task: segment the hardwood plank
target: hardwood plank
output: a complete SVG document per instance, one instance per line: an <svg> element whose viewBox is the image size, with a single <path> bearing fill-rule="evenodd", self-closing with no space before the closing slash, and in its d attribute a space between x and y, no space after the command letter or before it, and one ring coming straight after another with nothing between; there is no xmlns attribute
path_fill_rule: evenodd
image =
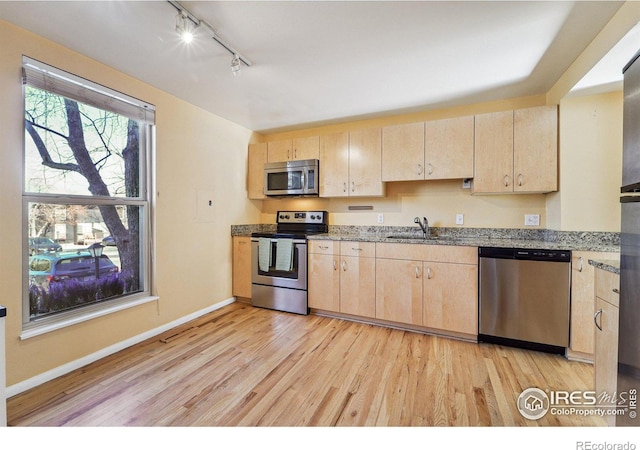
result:
<svg viewBox="0 0 640 450"><path fill-rule="evenodd" d="M302 316L257 308L241 303L235 303L9 399L7 403L9 425L14 426L497 426L601 426L605 423L597 417L547 415L538 421L525 420L517 410L516 399L523 389L531 387L553 390L592 390L593 368L590 364L568 361L560 356L486 344L477 344L406 331L312 315Z"/></svg>

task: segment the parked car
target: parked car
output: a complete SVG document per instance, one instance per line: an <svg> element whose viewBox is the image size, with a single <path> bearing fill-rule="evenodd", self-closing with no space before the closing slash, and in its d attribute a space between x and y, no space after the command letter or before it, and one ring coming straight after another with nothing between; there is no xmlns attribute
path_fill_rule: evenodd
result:
<svg viewBox="0 0 640 450"><path fill-rule="evenodd" d="M102 239L102 245L107 246L116 246L116 244L114 239L112 236L108 236Z"/></svg>
<svg viewBox="0 0 640 450"><path fill-rule="evenodd" d="M29 252L31 256L41 253L57 252L61 252L63 249L61 245L55 242L51 238L43 237L34 237L29 239Z"/></svg>
<svg viewBox="0 0 640 450"><path fill-rule="evenodd" d="M29 264L29 273L30 285L35 285L48 288L51 283L74 279L79 281L83 281L95 279L95 261L88 251L79 251L57 254L41 254L30 257ZM103 254L99 260L99 276L102 277L119 271L118 267L110 260L108 256Z"/></svg>

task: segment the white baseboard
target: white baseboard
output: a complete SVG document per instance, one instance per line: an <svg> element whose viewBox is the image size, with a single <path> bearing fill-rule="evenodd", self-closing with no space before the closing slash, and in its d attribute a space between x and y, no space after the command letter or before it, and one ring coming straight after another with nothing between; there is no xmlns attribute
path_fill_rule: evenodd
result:
<svg viewBox="0 0 640 450"><path fill-rule="evenodd" d="M160 334L168 330L183 324L235 302L235 298L231 297L208 307L151 330L117 343L93 353L55 368L31 378L7 387L6 390L6 397L9 398L82 367L124 349Z"/></svg>

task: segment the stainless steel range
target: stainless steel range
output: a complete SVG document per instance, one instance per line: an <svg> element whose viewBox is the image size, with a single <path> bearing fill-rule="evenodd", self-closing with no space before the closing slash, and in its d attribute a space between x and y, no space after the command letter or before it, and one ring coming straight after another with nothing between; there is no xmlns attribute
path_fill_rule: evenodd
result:
<svg viewBox="0 0 640 450"><path fill-rule="evenodd" d="M252 302L254 306L306 315L309 311L307 293L307 236L311 234L326 233L328 229L328 215L326 211L278 211L277 218L277 228L275 233L253 233L251 238L252 244Z"/></svg>

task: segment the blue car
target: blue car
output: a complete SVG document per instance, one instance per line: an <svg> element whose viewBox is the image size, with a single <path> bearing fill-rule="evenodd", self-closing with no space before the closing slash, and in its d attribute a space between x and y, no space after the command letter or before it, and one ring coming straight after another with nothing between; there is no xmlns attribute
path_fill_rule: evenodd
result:
<svg viewBox="0 0 640 450"><path fill-rule="evenodd" d="M58 243L54 242L51 238L43 237L34 237L29 239L29 252L31 256L41 253L60 252L63 250L62 246Z"/></svg>
<svg viewBox="0 0 640 450"><path fill-rule="evenodd" d="M40 254L29 258L29 275L30 285L40 286L48 289L50 283L60 282L73 279L79 281L86 281L95 279L95 261L88 251L73 252L53 254ZM115 273L119 271L118 267L110 260L108 256L103 254L99 260L99 277L101 277Z"/></svg>

